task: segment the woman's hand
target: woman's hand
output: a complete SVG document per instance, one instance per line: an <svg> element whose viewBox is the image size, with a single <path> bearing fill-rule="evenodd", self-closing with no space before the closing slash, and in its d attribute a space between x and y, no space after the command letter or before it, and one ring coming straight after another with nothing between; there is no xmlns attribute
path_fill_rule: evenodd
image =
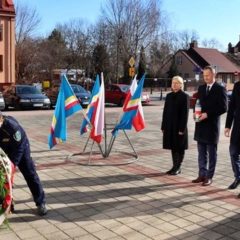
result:
<svg viewBox="0 0 240 240"><path fill-rule="evenodd" d="M229 137L230 135L230 128L225 128L224 133L226 137Z"/></svg>

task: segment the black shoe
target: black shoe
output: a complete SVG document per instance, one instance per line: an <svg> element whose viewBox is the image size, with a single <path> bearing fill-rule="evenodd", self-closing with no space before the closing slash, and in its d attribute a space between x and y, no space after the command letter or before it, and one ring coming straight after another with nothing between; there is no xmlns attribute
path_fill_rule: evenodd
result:
<svg viewBox="0 0 240 240"><path fill-rule="evenodd" d="M211 180L213 179L207 178L202 182L202 186L207 186L211 185L213 181Z"/></svg>
<svg viewBox="0 0 240 240"><path fill-rule="evenodd" d="M203 181L207 178L203 177L200 176L195 179L191 181L193 182L191 183L198 183L205 182Z"/></svg>
<svg viewBox="0 0 240 240"><path fill-rule="evenodd" d="M15 206L13 202L12 201L10 208L10 212L13 213L15 212Z"/></svg>
<svg viewBox="0 0 240 240"><path fill-rule="evenodd" d="M172 171L168 174L173 175L177 175L181 173L181 169L177 169Z"/></svg>
<svg viewBox="0 0 240 240"><path fill-rule="evenodd" d="M13 197L11 203L10 208L10 212L13 213L15 212L15 203Z"/></svg>
<svg viewBox="0 0 240 240"><path fill-rule="evenodd" d="M166 172L166 174L171 174L172 170L173 172L175 168L173 166L171 169Z"/></svg>
<svg viewBox="0 0 240 240"><path fill-rule="evenodd" d="M229 189L236 189L240 183L240 179L235 179L233 183L227 188Z"/></svg>
<svg viewBox="0 0 240 240"><path fill-rule="evenodd" d="M172 175L170 174L173 172L174 168L172 167L171 169L166 172L166 174Z"/></svg>
<svg viewBox="0 0 240 240"><path fill-rule="evenodd" d="M47 214L47 209L45 205L46 204L42 204L38 206L37 207L38 215L41 216L43 216Z"/></svg>

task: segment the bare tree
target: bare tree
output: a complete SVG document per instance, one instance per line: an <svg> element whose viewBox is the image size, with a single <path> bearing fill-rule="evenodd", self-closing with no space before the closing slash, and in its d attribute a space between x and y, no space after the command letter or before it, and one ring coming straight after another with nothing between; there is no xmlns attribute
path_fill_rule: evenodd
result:
<svg viewBox="0 0 240 240"><path fill-rule="evenodd" d="M202 42L202 46L206 48L212 48L223 49L223 47L221 43L217 40L214 38L210 39L204 39Z"/></svg>
<svg viewBox="0 0 240 240"><path fill-rule="evenodd" d="M30 75L25 71L28 71L28 66L33 64L31 56L33 55L35 56L36 49L35 49L31 47L35 44L32 42L32 37L34 32L37 28L40 22L40 19L36 10L32 8L27 5L23 5L17 4L16 5L16 29L15 33L16 45L16 82L20 81L24 78L30 77ZM25 57L27 53L29 57ZM34 52L30 52L31 49Z"/></svg>
<svg viewBox="0 0 240 240"><path fill-rule="evenodd" d="M142 1L144 0L108 0L107 4L102 11L102 16L109 30L109 35L112 41L110 48L112 59L115 67L116 77L118 80L119 73L124 71L119 66L132 56L136 59L139 55L141 47L146 48L150 45L150 43L155 37L157 33L158 29L160 25L161 14L160 7L160 1L156 0Z"/></svg>
<svg viewBox="0 0 240 240"><path fill-rule="evenodd" d="M92 26L89 28L91 35L92 40L92 44L96 46L96 45L101 44L106 46L104 47L109 47L112 41L111 30L109 26L105 21L103 18L99 18L99 19L96 24Z"/></svg>
<svg viewBox="0 0 240 240"><path fill-rule="evenodd" d="M16 6L16 43L19 44L21 43L28 38L32 37L34 33L39 25L41 20L36 10L37 9L32 8L28 5L21 4L17 3Z"/></svg>
<svg viewBox="0 0 240 240"><path fill-rule="evenodd" d="M189 44L194 40L196 40L196 42L199 38L198 33L194 30L184 30L180 32L179 32L174 36L174 40L175 46L174 45L175 50L182 49L187 49L191 46Z"/></svg>
<svg viewBox="0 0 240 240"><path fill-rule="evenodd" d="M89 64L90 59L88 58L91 54L92 49L91 48L91 37L89 32L89 28L88 24L84 21L80 19L75 19L63 24L58 24L56 28L60 31L64 40L66 44L67 49L66 68L75 68L86 69Z"/></svg>
<svg viewBox="0 0 240 240"><path fill-rule="evenodd" d="M54 29L48 37L47 39L43 39L40 43L41 52L39 52L39 64L41 64L41 70L43 70L47 73L51 80L52 78L52 72L54 69L58 69L65 68L66 66L66 59L67 53L66 44L61 32L56 29Z"/></svg>
<svg viewBox="0 0 240 240"><path fill-rule="evenodd" d="M21 47L16 49L18 54L17 57L17 82L20 83L30 83L33 81L32 80L36 79L36 76L40 70L38 67L39 50L38 46L38 42L35 38L35 40L29 38L24 40L24 44L21 44Z"/></svg>
<svg viewBox="0 0 240 240"><path fill-rule="evenodd" d="M160 76L163 74L161 70L166 61L172 56L172 52L171 45L168 41L159 41L157 38L156 40L152 42L150 47L149 54L150 61L151 65L149 71L149 72L153 78L154 77Z"/></svg>
<svg viewBox="0 0 240 240"><path fill-rule="evenodd" d="M104 74L105 80L108 73L109 63L109 59L108 54L106 50L104 45L97 45L94 50L93 52L92 59L93 65L95 69L95 73L100 75L102 71Z"/></svg>

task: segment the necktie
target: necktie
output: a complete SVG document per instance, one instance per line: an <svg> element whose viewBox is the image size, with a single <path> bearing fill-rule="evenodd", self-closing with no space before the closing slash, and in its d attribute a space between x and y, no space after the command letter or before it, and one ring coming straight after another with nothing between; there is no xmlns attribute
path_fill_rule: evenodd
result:
<svg viewBox="0 0 240 240"><path fill-rule="evenodd" d="M206 95L208 95L210 91L210 86L207 86L206 93Z"/></svg>

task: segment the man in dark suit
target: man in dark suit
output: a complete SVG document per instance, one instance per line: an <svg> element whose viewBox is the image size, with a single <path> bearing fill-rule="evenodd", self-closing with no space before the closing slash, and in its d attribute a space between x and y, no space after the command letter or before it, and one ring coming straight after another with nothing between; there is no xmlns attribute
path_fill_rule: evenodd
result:
<svg viewBox="0 0 240 240"><path fill-rule="evenodd" d="M232 133L231 131L230 145L229 149L232 167L234 173L235 179L233 183L227 188L231 189L235 189L240 183L240 156L239 158L240 152L240 82L236 82L234 85L230 102L227 116L226 120L225 129L224 134L225 132L225 136L229 137L230 135L230 131L233 123ZM239 196L240 198L240 193Z"/></svg>
<svg viewBox="0 0 240 240"><path fill-rule="evenodd" d="M215 80L215 69L210 66L206 66L203 71L203 76L205 83L198 88L198 97L200 101L201 109L201 114L198 122L196 122L195 128L194 139L197 141L198 153L199 176L191 182L195 183L202 183L203 186L207 186L212 183L212 179L214 175L217 158L217 145L219 140L220 122L220 116L227 111L227 96L225 88L219 84Z"/></svg>

